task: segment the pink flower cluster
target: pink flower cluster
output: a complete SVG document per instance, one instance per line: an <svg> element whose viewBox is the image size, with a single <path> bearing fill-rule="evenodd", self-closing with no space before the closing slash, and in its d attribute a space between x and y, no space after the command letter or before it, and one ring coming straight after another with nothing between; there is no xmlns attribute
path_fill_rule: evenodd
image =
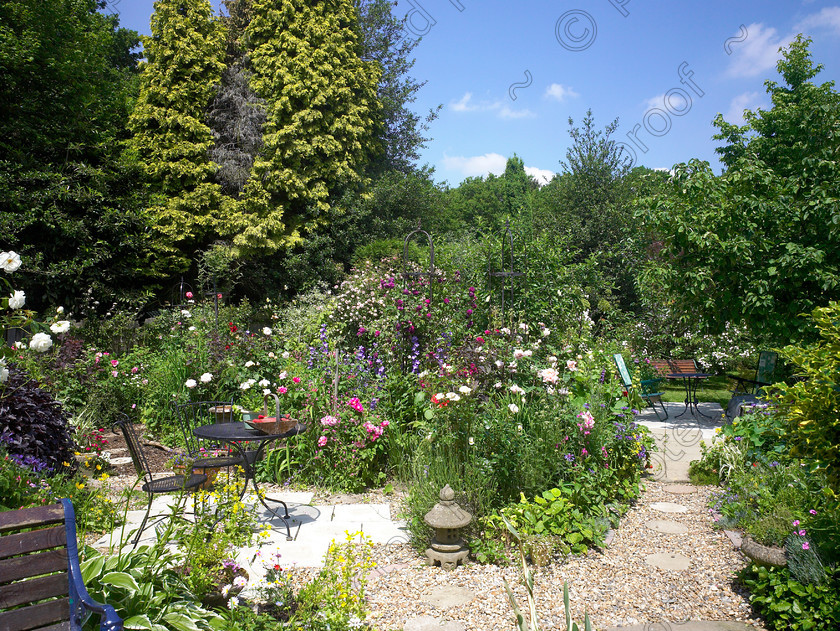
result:
<svg viewBox="0 0 840 631"><path fill-rule="evenodd" d="M364 408L360 401L357 397L353 397L348 401L347 405L357 412L362 413L364 412Z"/></svg>
<svg viewBox="0 0 840 631"><path fill-rule="evenodd" d="M577 415L579 418L583 419L583 422L578 424L579 429L586 435L590 434L590 430L594 427L594 418L588 410L585 410Z"/></svg>
<svg viewBox="0 0 840 631"><path fill-rule="evenodd" d="M375 425L369 421L366 421L363 426L368 433L370 440L373 442L383 434L385 429L389 424L389 420L384 420L379 426Z"/></svg>
<svg viewBox="0 0 840 631"><path fill-rule="evenodd" d="M327 426L332 427L339 423L339 418L330 415L326 415L320 421L323 426Z"/></svg>

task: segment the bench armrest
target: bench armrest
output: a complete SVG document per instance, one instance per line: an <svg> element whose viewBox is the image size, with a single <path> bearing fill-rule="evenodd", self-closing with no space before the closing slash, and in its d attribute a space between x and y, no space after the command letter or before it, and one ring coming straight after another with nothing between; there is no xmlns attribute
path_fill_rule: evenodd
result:
<svg viewBox="0 0 840 631"><path fill-rule="evenodd" d="M69 589L71 608L71 630L81 629L89 611L100 615L100 631L123 631L123 621L116 612L113 606L100 603L94 600L89 594L83 582L79 563L77 537L75 522L75 514L73 506L69 499L64 498L60 500L64 507L65 515L65 529L68 559Z"/></svg>

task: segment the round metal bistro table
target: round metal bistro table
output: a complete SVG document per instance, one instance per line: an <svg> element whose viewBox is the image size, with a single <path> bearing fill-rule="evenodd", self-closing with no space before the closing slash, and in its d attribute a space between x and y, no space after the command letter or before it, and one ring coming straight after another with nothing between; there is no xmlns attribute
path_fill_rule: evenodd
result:
<svg viewBox="0 0 840 631"><path fill-rule="evenodd" d="M684 373L680 372L666 375L667 379L672 380L681 379L683 383L685 394L685 408L683 412L675 417L678 418L682 416L693 409L692 416L698 415L707 418L714 418L700 412L698 407L697 388L701 380L714 376L713 374L696 372L694 373Z"/></svg>
<svg viewBox="0 0 840 631"><path fill-rule="evenodd" d="M287 541L292 539L288 521L290 517L286 503L282 501L264 497L258 486L254 473L254 465L264 452L269 443L282 441L305 431L306 426L302 424L297 425L288 431L280 434L267 434L250 427L243 422L230 422L205 425L197 427L192 431L199 438L228 444L243 457L245 476L245 482L240 500L244 497L250 481L260 503L270 512L282 520L287 532ZM266 504L266 500L281 504L285 513L281 517L275 509ZM257 450L246 450L245 445L249 443L257 443Z"/></svg>

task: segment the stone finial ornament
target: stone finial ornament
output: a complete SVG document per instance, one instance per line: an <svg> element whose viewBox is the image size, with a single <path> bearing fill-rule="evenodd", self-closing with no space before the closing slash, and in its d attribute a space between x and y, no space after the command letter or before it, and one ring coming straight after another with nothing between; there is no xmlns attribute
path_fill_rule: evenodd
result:
<svg viewBox="0 0 840 631"><path fill-rule="evenodd" d="M458 563L466 563L469 551L463 539L459 537L457 530L468 525L472 520L472 515L460 507L454 500L455 494L448 484L440 491L440 501L425 515L424 520L429 526L435 529L435 535L432 540L430 549L425 550L429 566L440 565L443 569L454 570Z"/></svg>

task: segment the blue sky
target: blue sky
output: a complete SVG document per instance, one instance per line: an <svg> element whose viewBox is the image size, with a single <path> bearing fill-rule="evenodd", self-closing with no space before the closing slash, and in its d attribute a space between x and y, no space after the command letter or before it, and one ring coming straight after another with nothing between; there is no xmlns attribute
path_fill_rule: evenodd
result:
<svg viewBox="0 0 840 631"><path fill-rule="evenodd" d="M427 82L414 106L421 114L441 103L444 107L429 132L433 139L422 153L421 162L435 167L435 180L457 186L465 177L503 172L506 159L516 152L532 175L546 177L560 170L569 142L569 116L579 123L591 107L598 129L619 118L615 140L624 142L634 164L663 169L695 157L717 164L712 120L719 111L729 122L741 122L743 109L771 106L763 82L779 79L775 69L779 49L801 31L812 37L812 57L826 67L816 80L840 82L840 2L813 0L707 0L701 3L658 0L519 0L399 0L394 15L409 17L406 37L421 40L415 50L414 77ZM120 13L122 25L147 33L153 0L109 0L109 5Z"/></svg>

